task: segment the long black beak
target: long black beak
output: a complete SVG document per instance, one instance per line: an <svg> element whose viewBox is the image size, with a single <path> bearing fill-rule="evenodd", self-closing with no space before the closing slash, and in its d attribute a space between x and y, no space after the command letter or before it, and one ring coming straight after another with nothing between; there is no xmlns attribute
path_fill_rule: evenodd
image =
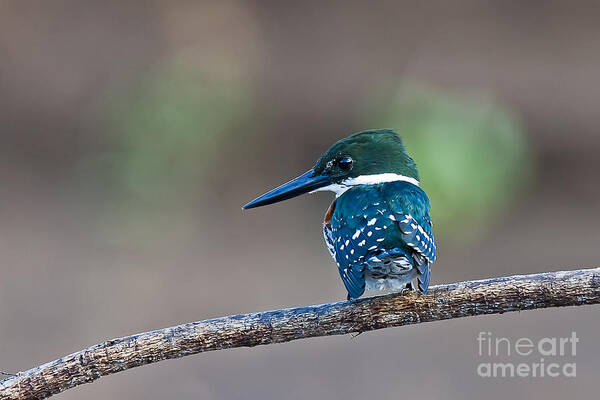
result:
<svg viewBox="0 0 600 400"><path fill-rule="evenodd" d="M243 209L249 209L271 204L281 201L286 200L317 189L329 185L331 182L329 177L317 174L311 169L302 175L268 192L243 206Z"/></svg>

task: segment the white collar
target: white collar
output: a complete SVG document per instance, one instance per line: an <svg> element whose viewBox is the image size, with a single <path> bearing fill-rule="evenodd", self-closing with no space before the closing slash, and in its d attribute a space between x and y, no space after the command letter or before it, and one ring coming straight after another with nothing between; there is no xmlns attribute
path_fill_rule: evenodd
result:
<svg viewBox="0 0 600 400"><path fill-rule="evenodd" d="M414 178L392 173L384 173L380 174L363 175L353 178L344 179L340 184L332 184L312 191L309 193L314 193L320 191L331 191L336 193L336 198L352 187L360 185L373 185L383 183L398 181L402 181L410 183L416 186L419 186L419 181Z"/></svg>

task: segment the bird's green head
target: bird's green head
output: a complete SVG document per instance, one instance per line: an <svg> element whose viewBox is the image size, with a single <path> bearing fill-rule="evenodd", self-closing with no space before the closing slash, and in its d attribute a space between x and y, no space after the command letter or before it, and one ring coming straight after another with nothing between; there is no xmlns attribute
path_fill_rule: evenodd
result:
<svg viewBox="0 0 600 400"><path fill-rule="evenodd" d="M419 181L416 164L407 153L399 135L390 129L378 129L359 132L337 142L324 153L318 160L313 169L317 174L331 176L333 182L340 184L347 179L387 174L394 174Z"/></svg>
<svg viewBox="0 0 600 400"><path fill-rule="evenodd" d="M392 129L378 129L359 132L337 142L326 151L317 161L313 168L304 174L265 194L247 204L243 208L252 208L273 203L294 197L304 193L328 190L335 192L338 196L353 186L375 184L394 181L406 181L418 186L419 178L415 162L407 153L400 137Z"/></svg>

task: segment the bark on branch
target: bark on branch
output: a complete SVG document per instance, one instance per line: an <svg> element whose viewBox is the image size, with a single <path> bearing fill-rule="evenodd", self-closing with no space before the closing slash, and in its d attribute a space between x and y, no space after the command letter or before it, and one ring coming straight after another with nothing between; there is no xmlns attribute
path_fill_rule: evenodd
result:
<svg viewBox="0 0 600 400"><path fill-rule="evenodd" d="M600 303L600 268L495 278L433 286L427 295L419 295L413 292L404 294L396 293L335 303L230 316L186 324L110 340L20 373L0 382L0 399L30 399L45 398L70 388L93 381L101 377L139 366L207 351L239 347L246 347L291 341L296 339L361 332L397 326L486 314L501 314L505 312Z"/></svg>

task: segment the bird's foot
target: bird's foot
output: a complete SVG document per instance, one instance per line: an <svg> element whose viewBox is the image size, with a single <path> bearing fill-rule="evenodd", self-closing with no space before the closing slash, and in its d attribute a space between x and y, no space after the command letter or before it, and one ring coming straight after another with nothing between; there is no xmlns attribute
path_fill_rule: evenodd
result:
<svg viewBox="0 0 600 400"><path fill-rule="evenodd" d="M402 295L409 293L407 292L415 291L415 287L413 283L411 282L410 282L406 284L404 288L400 289L399 293Z"/></svg>

